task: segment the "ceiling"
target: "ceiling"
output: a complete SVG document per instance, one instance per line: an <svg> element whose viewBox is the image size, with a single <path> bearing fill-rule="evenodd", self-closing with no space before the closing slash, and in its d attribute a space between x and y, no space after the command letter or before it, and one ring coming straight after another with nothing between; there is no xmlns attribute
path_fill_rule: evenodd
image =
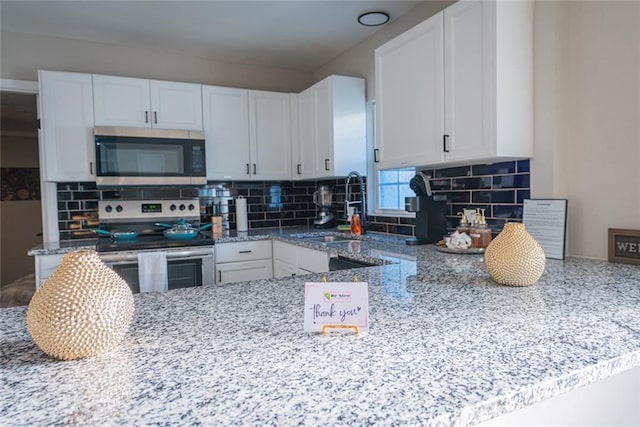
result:
<svg viewBox="0 0 640 427"><path fill-rule="evenodd" d="M179 1L22 1L0 0L1 30L129 46L179 51L187 55L233 63L275 66L312 72L375 33L381 27L364 27L357 23L357 16L364 11L383 10L389 13L393 21L424 1L389 0L385 1L320 1L308 0L286 1L193 1L189 0Z"/></svg>

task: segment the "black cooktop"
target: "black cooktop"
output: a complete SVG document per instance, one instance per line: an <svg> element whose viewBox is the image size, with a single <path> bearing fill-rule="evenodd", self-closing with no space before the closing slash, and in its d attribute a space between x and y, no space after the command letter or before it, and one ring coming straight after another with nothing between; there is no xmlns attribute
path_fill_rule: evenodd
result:
<svg viewBox="0 0 640 427"><path fill-rule="evenodd" d="M116 241L109 237L100 237L96 246L96 251L101 252L128 251L135 250L174 248L196 246L214 245L215 240L207 234L201 232L194 238L190 240L170 240L165 238L163 234L155 235L141 235L137 238L133 240Z"/></svg>

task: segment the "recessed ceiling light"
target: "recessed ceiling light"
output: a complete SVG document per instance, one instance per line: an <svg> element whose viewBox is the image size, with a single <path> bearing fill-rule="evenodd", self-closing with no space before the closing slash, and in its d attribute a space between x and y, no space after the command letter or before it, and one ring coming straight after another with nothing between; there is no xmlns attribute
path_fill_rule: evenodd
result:
<svg viewBox="0 0 640 427"><path fill-rule="evenodd" d="M370 12L365 12L359 15L358 20L359 23L364 26L378 26L386 24L389 21L390 17L388 13L383 11L368 11Z"/></svg>

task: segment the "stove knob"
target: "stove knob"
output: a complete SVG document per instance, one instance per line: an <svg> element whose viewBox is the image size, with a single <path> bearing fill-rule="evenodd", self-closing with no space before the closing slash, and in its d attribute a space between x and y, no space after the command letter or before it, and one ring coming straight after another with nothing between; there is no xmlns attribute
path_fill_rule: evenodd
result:
<svg viewBox="0 0 640 427"><path fill-rule="evenodd" d="M193 211L195 208L196 207L192 204L189 204L188 209L189 211Z"/></svg>
<svg viewBox="0 0 640 427"><path fill-rule="evenodd" d="M110 213L113 209L111 205L107 205L105 208L105 211L108 213Z"/></svg>
<svg viewBox="0 0 640 427"><path fill-rule="evenodd" d="M179 207L180 210L183 211L184 211L186 207L185 206L184 204L181 204Z"/></svg>
<svg viewBox="0 0 640 427"><path fill-rule="evenodd" d="M175 204L171 204L173 205L170 205L170 209L171 211L175 211L177 208Z"/></svg>
<svg viewBox="0 0 640 427"><path fill-rule="evenodd" d="M123 207L121 205L117 205L116 207L116 211L118 212L122 212L123 211Z"/></svg>

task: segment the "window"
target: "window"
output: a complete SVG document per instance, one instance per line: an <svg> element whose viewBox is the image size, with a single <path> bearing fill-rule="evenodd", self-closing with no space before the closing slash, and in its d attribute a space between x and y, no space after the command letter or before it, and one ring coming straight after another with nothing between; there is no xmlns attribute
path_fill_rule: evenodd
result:
<svg viewBox="0 0 640 427"><path fill-rule="evenodd" d="M377 177L377 190L378 195L377 202L377 209L382 210L400 210L404 211L405 202L405 197L410 197L414 196L414 192L410 189L409 184L410 179L415 175L415 167L407 168L379 170Z"/></svg>

